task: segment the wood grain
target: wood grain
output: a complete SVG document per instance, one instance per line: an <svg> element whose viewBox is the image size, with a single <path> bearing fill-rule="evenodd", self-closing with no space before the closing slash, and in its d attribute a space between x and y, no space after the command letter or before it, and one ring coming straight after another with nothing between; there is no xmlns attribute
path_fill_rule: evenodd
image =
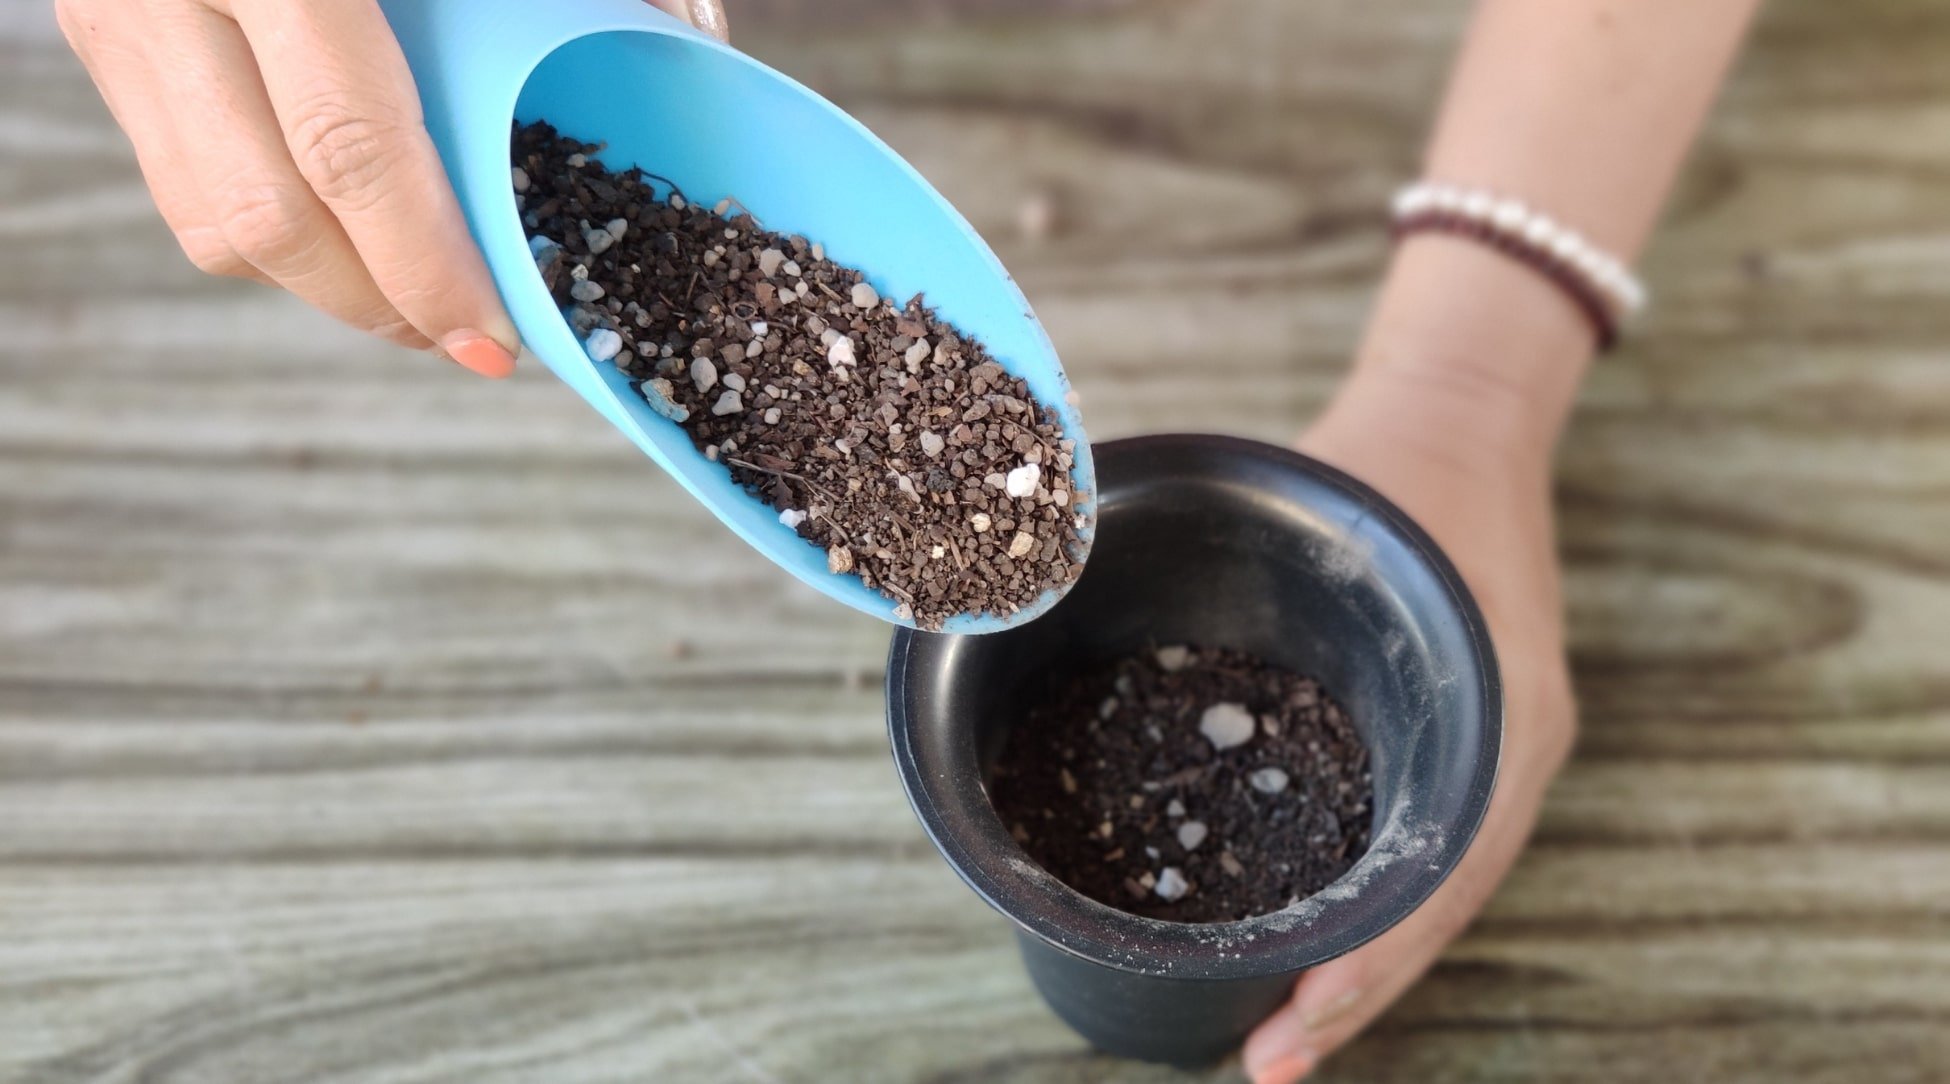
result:
<svg viewBox="0 0 1950 1084"><path fill-rule="evenodd" d="M0 1081L863 1081L1213 1081L1094 1058L1034 1001L1003 928L937 860L899 798L880 730L881 628L832 607L746 553L536 365L499 387L362 340L264 289L197 277L149 209L131 156L39 4L0 8L0 892ZM1591 380L1558 473L1584 739L1522 864L1468 936L1325 1079L1373 1081L1935 1081L1950 1051L1950 460L1950 9L1895 1L1772 4L1645 265L1659 300L1647 325ZM742 44L841 101L902 149L993 239L1050 326L1100 439L1161 428L1287 438L1335 384L1386 247L1378 209L1414 156L1467 5L1214 0L1193 4L944 0L829 6L773 0L732 10ZM1032 197L1058 209L1053 234L1024 237L1017 210Z"/></svg>

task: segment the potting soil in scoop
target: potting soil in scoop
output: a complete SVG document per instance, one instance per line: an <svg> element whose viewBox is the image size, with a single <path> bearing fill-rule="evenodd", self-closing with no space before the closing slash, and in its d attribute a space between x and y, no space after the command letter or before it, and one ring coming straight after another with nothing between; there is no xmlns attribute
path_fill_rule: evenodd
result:
<svg viewBox="0 0 1950 1084"><path fill-rule="evenodd" d="M780 521L826 552L829 570L856 575L897 603L896 613L930 629L961 613L1011 614L1077 576L1081 517L1072 473L1075 447L1050 410L974 341L938 318L918 296L902 304L879 296L860 271L832 263L818 243L767 231L731 199L704 209L674 190L659 200L651 176L636 169L612 172L593 157L599 150L538 123L514 128L512 179L537 265L592 360L617 366L653 409L681 425L704 456L723 464L744 488L779 510Z"/></svg>
<svg viewBox="0 0 1950 1084"><path fill-rule="evenodd" d="M1018 842L1047 871L1084 895L1129 912L1172 921L1217 923L1270 913L1317 892L1349 869L1368 848L1373 796L1367 749L1345 714L1316 681L1231 649L1166 646L1083 672L1058 675L1024 720L1012 728L991 778L991 801Z"/></svg>

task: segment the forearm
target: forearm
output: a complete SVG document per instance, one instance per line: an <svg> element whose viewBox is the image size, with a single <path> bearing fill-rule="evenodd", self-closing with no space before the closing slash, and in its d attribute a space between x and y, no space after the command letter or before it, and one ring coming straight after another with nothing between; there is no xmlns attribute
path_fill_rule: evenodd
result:
<svg viewBox="0 0 1950 1084"><path fill-rule="evenodd" d="M1627 261L1638 254L1725 73L1759 0L1482 0L1456 65L1426 158L1425 177L1519 198ZM1542 454L1554 443L1595 345L1591 328L1557 286L1528 267L1471 240L1416 233L1395 254L1358 356L1357 383L1422 387L1438 396L1470 400L1479 436L1516 439Z"/></svg>

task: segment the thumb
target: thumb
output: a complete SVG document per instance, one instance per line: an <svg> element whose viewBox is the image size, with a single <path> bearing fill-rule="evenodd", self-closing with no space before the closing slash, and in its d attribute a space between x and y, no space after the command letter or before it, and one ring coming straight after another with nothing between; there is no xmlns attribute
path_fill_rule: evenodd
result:
<svg viewBox="0 0 1950 1084"><path fill-rule="evenodd" d="M1302 977L1289 1003L1258 1027L1241 1053L1244 1067L1254 1084L1295 1084L1307 1076L1324 1057L1364 1027L1433 962L1435 951L1421 952L1411 943L1395 947L1377 943L1311 970Z"/></svg>
<svg viewBox="0 0 1950 1084"><path fill-rule="evenodd" d="M1559 757L1531 748L1529 756L1513 755L1510 776L1499 780L1487 815L1473 845L1445 883L1425 902L1398 925L1354 951L1303 974L1291 1000L1255 1030L1243 1050L1243 1065L1255 1084L1296 1084L1322 1059L1366 1028L1433 965L1446 946L1471 922L1513 864L1528 837Z"/></svg>

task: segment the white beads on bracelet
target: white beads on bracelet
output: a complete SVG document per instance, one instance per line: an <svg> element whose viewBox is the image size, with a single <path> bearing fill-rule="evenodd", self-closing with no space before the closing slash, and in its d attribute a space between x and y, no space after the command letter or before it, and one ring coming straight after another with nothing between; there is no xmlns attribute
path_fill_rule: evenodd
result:
<svg viewBox="0 0 1950 1084"><path fill-rule="evenodd" d="M1391 202L1397 226L1432 217L1456 219L1546 256L1577 277L1593 292L1604 298L1615 319L1643 310L1649 298L1643 285L1622 262L1575 231L1517 200L1477 189L1433 181L1422 181L1402 187Z"/></svg>

